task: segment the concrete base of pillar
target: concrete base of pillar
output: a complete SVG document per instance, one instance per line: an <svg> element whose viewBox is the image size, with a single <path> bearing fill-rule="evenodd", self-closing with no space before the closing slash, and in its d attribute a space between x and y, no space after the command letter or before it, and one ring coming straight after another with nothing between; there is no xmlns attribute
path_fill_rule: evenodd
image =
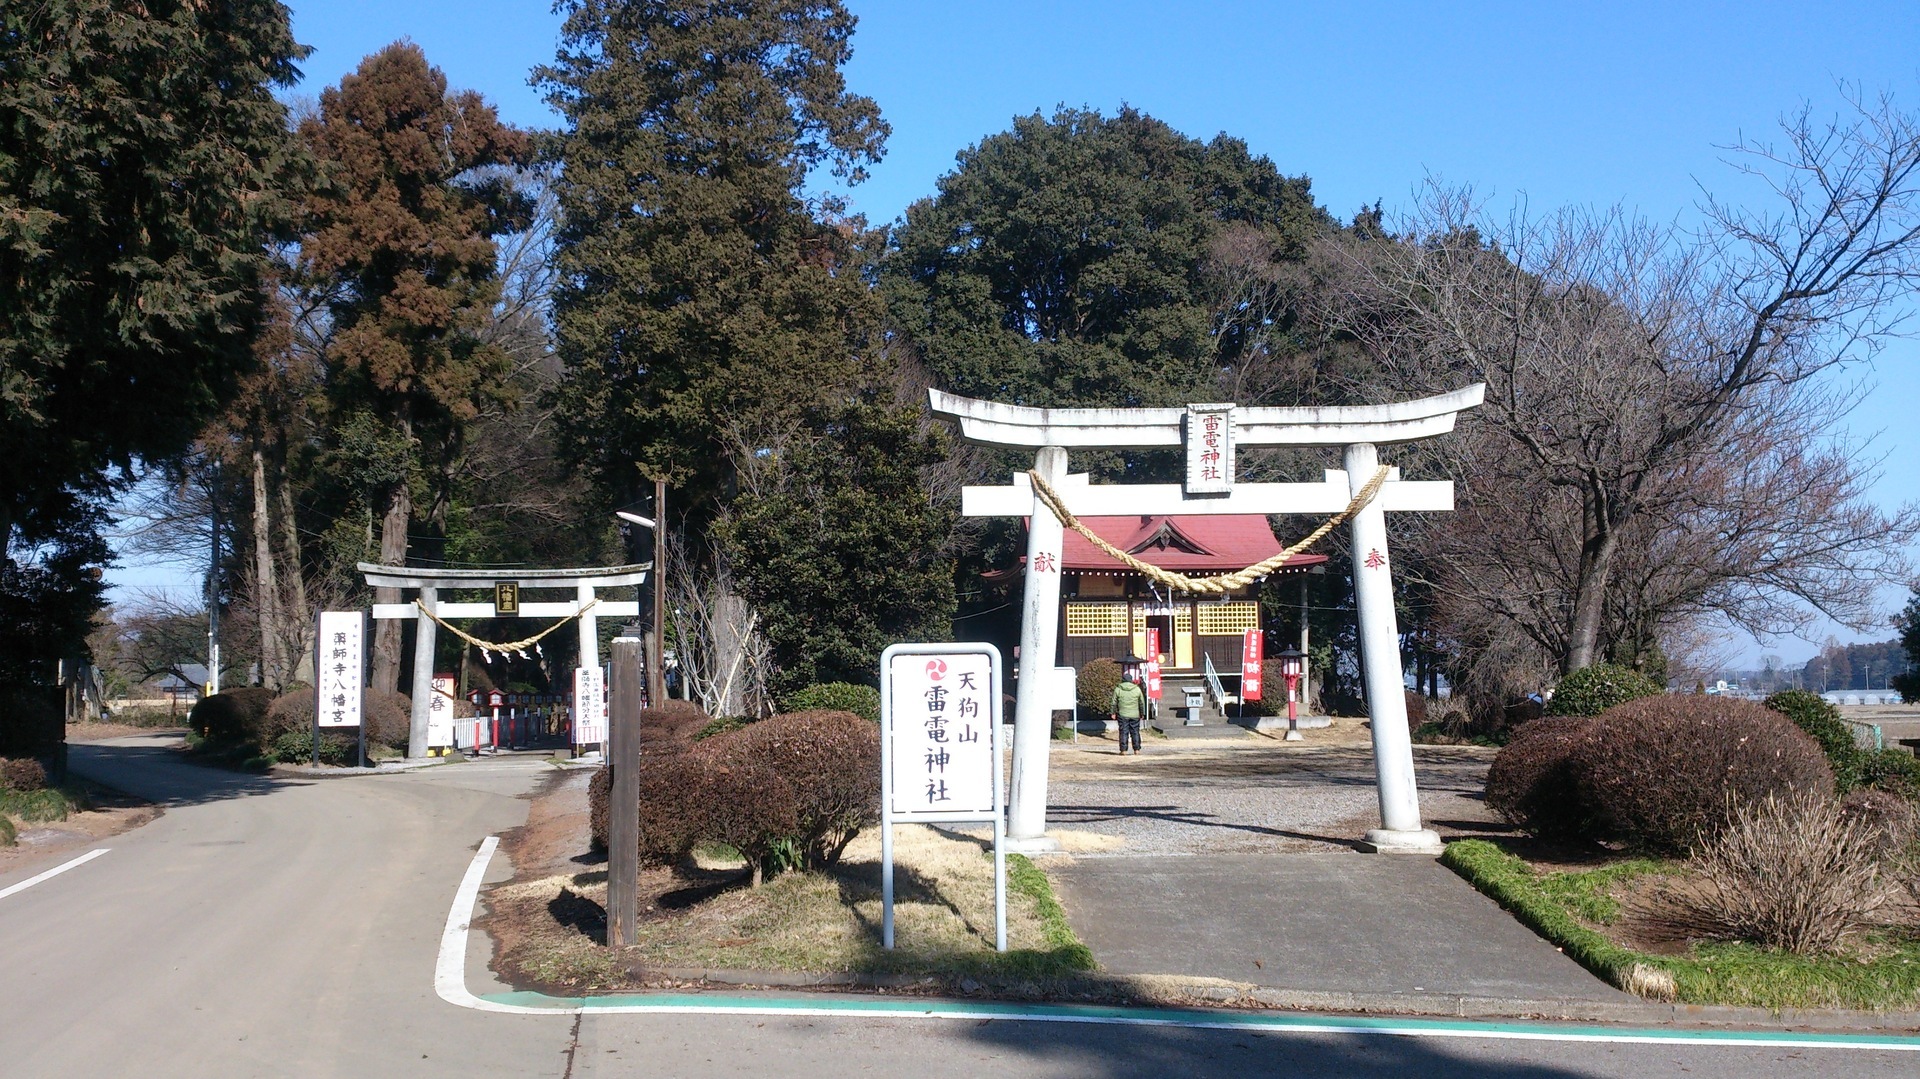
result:
<svg viewBox="0 0 1920 1079"><path fill-rule="evenodd" d="M1297 729L1289 728L1283 737L1284 741L1304 741L1304 735Z"/></svg>
<svg viewBox="0 0 1920 1079"><path fill-rule="evenodd" d="M1043 834L1039 836L1026 838L1005 837L1004 848L1009 853L1033 854L1058 853L1062 849L1056 838Z"/></svg>
<svg viewBox="0 0 1920 1079"><path fill-rule="evenodd" d="M1443 851L1443 844L1437 833L1429 829L1405 831L1381 829L1368 830L1358 845L1360 851L1368 853L1438 855Z"/></svg>

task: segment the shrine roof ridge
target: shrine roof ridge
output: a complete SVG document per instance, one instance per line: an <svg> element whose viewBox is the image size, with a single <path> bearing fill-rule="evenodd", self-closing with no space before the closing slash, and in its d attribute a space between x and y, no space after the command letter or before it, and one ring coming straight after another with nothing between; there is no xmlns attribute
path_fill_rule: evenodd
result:
<svg viewBox="0 0 1920 1079"><path fill-rule="evenodd" d="M394 566L371 563L357 563L356 570L365 576L368 585L374 587L415 588L423 586L439 588L481 588L496 583L512 582L523 588L569 588L584 584L606 587L640 584L652 569L652 562L620 566L553 569L457 569L438 567Z"/></svg>
<svg viewBox="0 0 1920 1079"><path fill-rule="evenodd" d="M1189 406L1138 408L1042 408L1004 404L928 389L931 411L958 420L964 440L986 445L1097 448L1128 448L1181 445ZM1386 404L1349 406L1234 406L1233 438L1239 445L1342 446L1361 443L1390 443L1416 440L1452 431L1457 413L1483 403L1486 384L1478 383L1448 393Z"/></svg>

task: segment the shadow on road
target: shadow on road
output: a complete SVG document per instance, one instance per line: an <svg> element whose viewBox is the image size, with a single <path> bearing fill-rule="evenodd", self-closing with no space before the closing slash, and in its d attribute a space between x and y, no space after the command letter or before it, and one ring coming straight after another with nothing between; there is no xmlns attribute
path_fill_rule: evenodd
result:
<svg viewBox="0 0 1920 1079"><path fill-rule="evenodd" d="M1049 1071L1088 1077L1230 1077L1284 1076L1290 1079L1363 1075L1417 1076L1426 1079L1453 1077L1481 1079L1570 1079L1587 1073L1536 1062L1509 1062L1469 1056L1452 1040L1379 1036L1276 1034L1199 1030L1171 1027L1113 1027L1072 1024L1041 1024L988 1020L971 1026L966 1037L1010 1056L1051 1065Z"/></svg>
<svg viewBox="0 0 1920 1079"><path fill-rule="evenodd" d="M1213 814L1189 811L1173 805L1135 806L1092 805L1057 803L1048 809L1051 822L1057 825L1081 825L1120 820L1145 820L1310 841L1348 847L1353 845L1352 836L1335 836L1277 828L1225 819Z"/></svg>
<svg viewBox="0 0 1920 1079"><path fill-rule="evenodd" d="M68 763L70 771L88 780L162 805L176 807L264 795L290 786L303 786L312 781L238 772L199 764L178 750L179 738L173 734L153 734L93 743L70 744Z"/></svg>

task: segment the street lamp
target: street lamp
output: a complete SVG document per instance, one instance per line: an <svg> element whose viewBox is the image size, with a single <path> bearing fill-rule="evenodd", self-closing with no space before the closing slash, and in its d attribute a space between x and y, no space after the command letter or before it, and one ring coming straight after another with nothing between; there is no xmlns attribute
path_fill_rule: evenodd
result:
<svg viewBox="0 0 1920 1079"><path fill-rule="evenodd" d="M1305 654L1293 647L1288 647L1277 654L1276 658L1280 661L1282 673L1286 683L1288 716L1288 730L1283 740L1290 741L1304 740L1298 728L1297 705L1299 684L1304 672Z"/></svg>

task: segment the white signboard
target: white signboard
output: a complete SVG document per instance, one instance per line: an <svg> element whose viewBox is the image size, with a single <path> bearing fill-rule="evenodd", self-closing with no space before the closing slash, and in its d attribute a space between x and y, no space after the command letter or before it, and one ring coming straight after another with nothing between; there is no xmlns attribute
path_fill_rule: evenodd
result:
<svg viewBox="0 0 1920 1079"><path fill-rule="evenodd" d="M1054 678L1051 684L1050 706L1053 711L1076 711L1078 705L1077 682L1077 673L1074 667L1063 666L1054 668Z"/></svg>
<svg viewBox="0 0 1920 1079"><path fill-rule="evenodd" d="M999 725L992 658L980 652L891 655L886 668L887 726L882 730L890 751L890 811L894 819L946 820L990 817L996 809L996 744Z"/></svg>
<svg viewBox="0 0 1920 1079"><path fill-rule="evenodd" d="M316 653L317 688L316 721L319 728L358 727L362 724L362 704L365 685L364 677L363 614L359 611L326 611L319 614Z"/></svg>
<svg viewBox="0 0 1920 1079"><path fill-rule="evenodd" d="M433 679L432 695L429 700L428 743L429 748L452 746L454 742L453 725L456 678L452 675L436 675Z"/></svg>
<svg viewBox="0 0 1920 1079"><path fill-rule="evenodd" d="M997 949L1006 951L1004 820L1004 791L1000 752L1002 688L1000 654L992 644L896 644L886 649L881 657L882 835L883 946L894 947L893 828L900 823L944 821L981 821L993 824Z"/></svg>
<svg viewBox="0 0 1920 1079"><path fill-rule="evenodd" d="M604 667L575 667L574 674L572 740L575 745L604 743L608 740L607 699Z"/></svg>
<svg viewBox="0 0 1920 1079"><path fill-rule="evenodd" d="M1190 494L1231 494L1235 472L1232 404L1198 404L1187 406L1185 438L1186 462L1185 493Z"/></svg>

